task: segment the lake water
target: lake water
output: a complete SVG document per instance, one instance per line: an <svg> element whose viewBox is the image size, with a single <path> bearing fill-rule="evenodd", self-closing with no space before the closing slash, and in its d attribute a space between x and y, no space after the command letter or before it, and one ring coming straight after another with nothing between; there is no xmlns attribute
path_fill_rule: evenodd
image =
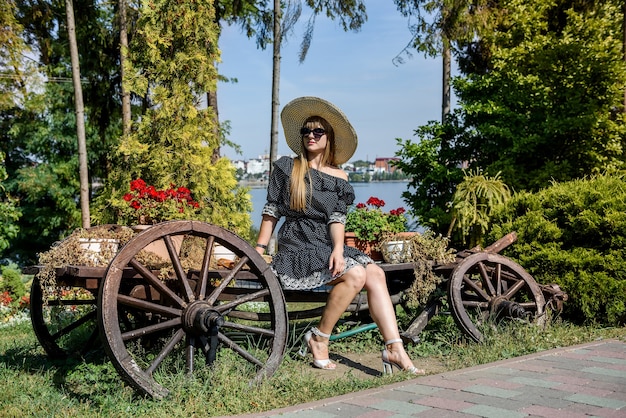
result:
<svg viewBox="0 0 626 418"><path fill-rule="evenodd" d="M376 197L385 201L384 211L388 211L399 207L403 207L408 210L408 207L401 197L402 193L407 190L408 181L386 181L385 182L351 183L355 192L355 204L362 202L364 203L372 196ZM251 188L250 192L253 209L251 217L254 226L258 228L262 219L261 212L266 200L266 188Z"/></svg>

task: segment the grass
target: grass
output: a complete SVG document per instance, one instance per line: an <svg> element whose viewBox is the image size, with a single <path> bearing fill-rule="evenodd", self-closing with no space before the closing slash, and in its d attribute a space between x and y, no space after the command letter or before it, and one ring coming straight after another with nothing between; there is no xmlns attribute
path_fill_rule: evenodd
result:
<svg viewBox="0 0 626 418"><path fill-rule="evenodd" d="M139 396L123 382L102 352L97 352L84 359L53 361L48 359L36 339L27 320L0 327L0 406L3 416L63 416L82 417L104 416L165 417L218 416L258 412L374 387L409 378L406 374L360 378L350 374L334 379L316 377L316 373L311 373L309 363L294 354L286 355L278 371L253 390L227 360L220 361L215 367L189 378L183 373L166 377L171 396L160 401ZM573 345L600 339L615 338L626 340L626 328L583 327L557 321L543 328L517 323L501 326L491 325L482 330L486 341L482 344L467 342L448 315L439 315L431 320L428 327L422 334L423 343L407 348L417 364L430 358L443 363L447 371L563 346ZM380 353L380 338L376 330L361 333L333 342L332 351L338 353L362 352ZM293 331L292 349L296 349L297 332ZM406 322L407 318L401 315L400 320Z"/></svg>

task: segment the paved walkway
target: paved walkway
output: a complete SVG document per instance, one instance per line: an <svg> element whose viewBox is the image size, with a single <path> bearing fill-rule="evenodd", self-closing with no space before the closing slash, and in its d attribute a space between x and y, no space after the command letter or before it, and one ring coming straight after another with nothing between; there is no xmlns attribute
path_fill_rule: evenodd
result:
<svg viewBox="0 0 626 418"><path fill-rule="evenodd" d="M239 417L298 418L341 418L462 417L560 417L573 418L593 416L598 417L626 417L626 343L615 340L605 340L565 348L552 350L441 374L416 378L391 385L257 414L245 415Z"/></svg>

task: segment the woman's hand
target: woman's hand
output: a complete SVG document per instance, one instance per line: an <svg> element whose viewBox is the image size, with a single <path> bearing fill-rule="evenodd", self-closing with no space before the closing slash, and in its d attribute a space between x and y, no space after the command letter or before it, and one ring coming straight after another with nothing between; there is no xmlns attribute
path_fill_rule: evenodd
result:
<svg viewBox="0 0 626 418"><path fill-rule="evenodd" d="M331 272L331 276L334 278L338 277L344 270L346 265L345 264L345 260L343 254L343 246L337 246L333 251L330 256L329 263L329 269Z"/></svg>

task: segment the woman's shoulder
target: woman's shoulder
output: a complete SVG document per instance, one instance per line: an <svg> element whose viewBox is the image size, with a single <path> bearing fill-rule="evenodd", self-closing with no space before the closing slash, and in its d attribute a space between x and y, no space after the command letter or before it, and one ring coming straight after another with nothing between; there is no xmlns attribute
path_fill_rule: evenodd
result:
<svg viewBox="0 0 626 418"><path fill-rule="evenodd" d="M282 169L283 171L288 172L290 171L293 166L294 162L293 158L288 156L283 156L279 158L274 162L275 166Z"/></svg>
<svg viewBox="0 0 626 418"><path fill-rule="evenodd" d="M346 172L342 169L338 167L332 166L326 166L324 170L325 173L330 175L341 179L345 181L348 181L348 176Z"/></svg>

